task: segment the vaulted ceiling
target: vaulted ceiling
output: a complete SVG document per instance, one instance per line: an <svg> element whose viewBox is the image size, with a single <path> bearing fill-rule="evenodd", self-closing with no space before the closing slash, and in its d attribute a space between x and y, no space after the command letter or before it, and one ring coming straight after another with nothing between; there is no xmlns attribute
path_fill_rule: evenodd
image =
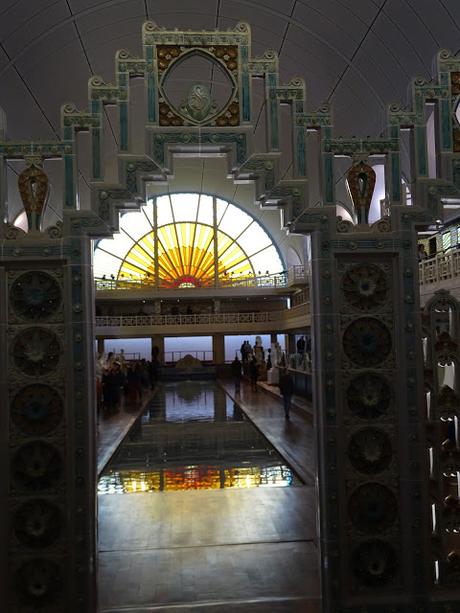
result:
<svg viewBox="0 0 460 613"><path fill-rule="evenodd" d="M113 82L114 53L123 47L141 55L141 24L151 19L161 26L183 29L227 29L244 20L252 26L253 56L271 47L279 52L281 76L284 81L300 74L306 81L310 108L315 109L326 101L332 103L336 132L346 135L379 134L385 124L384 113L387 103L399 100L405 101L411 77L419 75L429 78L433 70L432 60L439 48L460 49L460 0L115 0L0 0L0 105L7 114L8 134L11 139L58 138L60 105L73 101L81 110L87 107L87 80L93 74L101 75L107 82ZM108 138L115 151L117 136L111 110L106 109ZM192 81L201 77L191 73L181 78ZM263 131L263 121L259 121L256 132ZM141 99L142 83L138 81L139 95Z"/></svg>

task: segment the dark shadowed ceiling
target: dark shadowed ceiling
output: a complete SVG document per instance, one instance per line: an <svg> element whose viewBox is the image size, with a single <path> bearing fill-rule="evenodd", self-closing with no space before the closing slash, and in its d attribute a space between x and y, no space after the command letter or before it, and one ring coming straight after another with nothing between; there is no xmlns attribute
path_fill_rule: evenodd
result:
<svg viewBox="0 0 460 613"><path fill-rule="evenodd" d="M0 105L7 113L8 135L11 139L58 138L60 105L73 101L81 110L87 106L87 79L95 73L109 82L113 82L114 53L122 47L141 55L141 24L151 19L161 26L183 29L227 29L244 20L252 27L253 55L260 54L267 48L275 48L279 54L282 80L299 75L306 79L310 108L315 109L327 100L332 104L337 132L347 135L379 134L384 126L384 111L388 102L406 99L409 81L414 76L430 77L433 69L432 61L439 48L460 49L460 0L32 0L0 0ZM115 150L117 137L111 110L107 109L107 137ZM203 78L201 74L183 74L177 78L193 81ZM134 92L133 103L142 98L142 82L137 81L138 95ZM255 135L264 128L259 120Z"/></svg>

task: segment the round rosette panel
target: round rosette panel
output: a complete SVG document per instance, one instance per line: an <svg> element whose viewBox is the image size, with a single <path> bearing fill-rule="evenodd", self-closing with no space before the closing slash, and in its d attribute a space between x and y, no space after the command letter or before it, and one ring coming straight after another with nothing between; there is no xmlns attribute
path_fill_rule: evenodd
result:
<svg viewBox="0 0 460 613"><path fill-rule="evenodd" d="M13 527L14 533L18 541L24 545L31 548L39 548L49 546L59 538L61 530L62 519L60 510L57 506L45 500L36 499L27 502L21 505L14 514L13 521Z"/></svg>
<svg viewBox="0 0 460 613"><path fill-rule="evenodd" d="M17 450L13 457L12 466L13 479L17 485L25 489L33 491L40 491L55 486L61 477L63 469L62 460L58 450L53 446L48 443L41 441L33 441L22 446Z"/></svg>
<svg viewBox="0 0 460 613"><path fill-rule="evenodd" d="M28 328L20 333L14 340L12 349L14 362L17 368L29 376L42 376L56 369L59 361L62 350L57 335L52 331L45 328L37 327L35 328Z"/></svg>
<svg viewBox="0 0 460 613"><path fill-rule="evenodd" d="M378 483L366 483L355 490L349 499L348 508L350 518L354 526L362 532L366 533L379 532L387 529L393 525L396 519L398 506L396 497L390 489L385 486Z"/></svg>
<svg viewBox="0 0 460 613"><path fill-rule="evenodd" d="M363 585L370 588L384 587L393 582L398 568L398 558L395 549L388 543L379 539L373 539L362 543L352 552L352 566L354 574Z"/></svg>
<svg viewBox="0 0 460 613"><path fill-rule="evenodd" d="M363 317L354 321L346 328L343 338L343 348L345 353L350 360L359 366L364 367L373 367L382 363L390 354L392 347L391 335L387 326L378 319L371 317Z"/></svg>
<svg viewBox="0 0 460 613"><path fill-rule="evenodd" d="M54 562L50 560L41 558L35 558L28 561L18 568L15 574L15 582L16 590L23 601L35 606L44 606L57 599L62 589L62 575L59 566Z"/></svg>
<svg viewBox="0 0 460 613"><path fill-rule="evenodd" d="M378 474L387 468L391 462L393 450L389 436L385 431L374 428L367 428L357 431L351 438L347 452L350 461L353 467L358 471L365 474Z"/></svg>
<svg viewBox="0 0 460 613"><path fill-rule="evenodd" d="M348 405L353 414L362 419L372 419L380 417L387 412L392 396L392 390L387 380L383 377L377 374L371 373L365 373L352 379L346 391L346 396Z"/></svg>
<svg viewBox="0 0 460 613"><path fill-rule="evenodd" d="M384 272L378 267L374 265L359 265L348 270L345 274L342 281L342 288L346 301L355 308L361 311L370 312L382 306L386 301L388 297L388 281Z"/></svg>
<svg viewBox="0 0 460 613"><path fill-rule="evenodd" d="M62 419L63 411L63 402L58 392L48 385L40 384L32 384L19 391L13 399L11 415L13 423L25 433L34 436L38 436L47 434L55 429Z"/></svg>
<svg viewBox="0 0 460 613"><path fill-rule="evenodd" d="M10 292L10 303L15 313L24 319L31 321L44 321L56 313L61 304L62 296L61 290L57 281L50 275L42 271L30 271L21 275L12 285Z"/></svg>

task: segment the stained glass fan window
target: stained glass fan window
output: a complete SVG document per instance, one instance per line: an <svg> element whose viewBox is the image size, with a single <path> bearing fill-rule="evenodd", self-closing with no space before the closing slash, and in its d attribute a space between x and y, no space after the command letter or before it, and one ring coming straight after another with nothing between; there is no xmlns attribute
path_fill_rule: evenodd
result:
<svg viewBox="0 0 460 613"><path fill-rule="evenodd" d="M95 278L111 278L121 281L154 285L160 287L204 287L214 285L216 277L224 284L226 280L258 276L259 270L273 274L283 271L283 267L279 254L268 234L256 220L234 204L212 196L193 193L182 193L162 196L149 201L140 211L123 213L120 222L120 232L111 239L104 239L98 242L94 255Z"/></svg>

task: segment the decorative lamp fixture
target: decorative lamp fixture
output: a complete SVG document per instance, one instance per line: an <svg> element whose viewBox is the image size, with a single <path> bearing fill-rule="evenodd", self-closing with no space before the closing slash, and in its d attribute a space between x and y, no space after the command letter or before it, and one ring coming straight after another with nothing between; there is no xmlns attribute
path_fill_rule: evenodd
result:
<svg viewBox="0 0 460 613"><path fill-rule="evenodd" d="M352 165L347 174L347 182L350 193L358 220L358 224L368 224L369 216L369 212L376 182L376 176L375 172L371 166L361 159Z"/></svg>

